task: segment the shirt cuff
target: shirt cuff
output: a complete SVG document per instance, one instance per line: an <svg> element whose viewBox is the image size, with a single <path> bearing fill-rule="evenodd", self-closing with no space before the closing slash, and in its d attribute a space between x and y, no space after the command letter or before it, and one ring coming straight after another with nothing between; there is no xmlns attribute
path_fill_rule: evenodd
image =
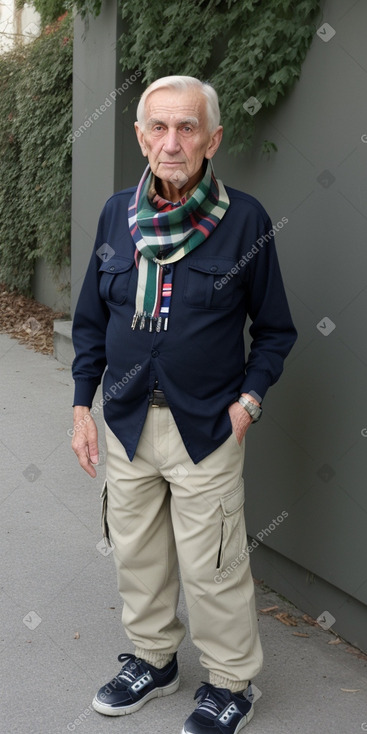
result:
<svg viewBox="0 0 367 734"><path fill-rule="evenodd" d="M99 385L99 382L88 380L75 380L75 386L73 406L85 406L91 408L94 396Z"/></svg>
<svg viewBox="0 0 367 734"><path fill-rule="evenodd" d="M266 372L254 371L250 370L246 376L240 388L241 394L246 393L252 395L260 403L262 402L268 389L272 383L270 374Z"/></svg>

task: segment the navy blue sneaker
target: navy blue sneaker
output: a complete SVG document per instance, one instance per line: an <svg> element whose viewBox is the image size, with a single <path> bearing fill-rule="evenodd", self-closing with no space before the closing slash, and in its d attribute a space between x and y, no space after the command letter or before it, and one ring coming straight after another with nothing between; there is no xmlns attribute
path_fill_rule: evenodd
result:
<svg viewBox="0 0 367 734"><path fill-rule="evenodd" d="M198 702L198 706L184 724L182 734L238 734L249 722L252 718L254 713L252 698L251 683L243 693L233 693L228 689L216 687L209 683L205 683L196 691L195 698Z"/></svg>
<svg viewBox="0 0 367 734"><path fill-rule="evenodd" d="M103 714L113 716L129 714L138 710L148 701L154 698L169 695L175 692L179 686L179 680L176 653L171 662L161 669L155 667L132 654L120 654L117 659L124 664L117 676L99 690L92 703L95 710Z"/></svg>

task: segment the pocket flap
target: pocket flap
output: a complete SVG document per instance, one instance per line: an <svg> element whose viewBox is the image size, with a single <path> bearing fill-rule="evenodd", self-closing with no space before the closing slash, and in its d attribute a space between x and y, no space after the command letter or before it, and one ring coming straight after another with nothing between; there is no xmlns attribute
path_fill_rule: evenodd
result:
<svg viewBox="0 0 367 734"><path fill-rule="evenodd" d="M229 516L239 511L244 505L245 500L244 493L244 483L242 479L240 484L231 492L221 497L220 500L221 505L224 516Z"/></svg>
<svg viewBox="0 0 367 734"><path fill-rule="evenodd" d="M198 258L192 258L188 263L188 267L195 270L208 274L216 276L217 275L224 275L230 272L232 267L233 269L236 263L233 259L213 258L200 259Z"/></svg>
<svg viewBox="0 0 367 734"><path fill-rule="evenodd" d="M134 260L126 258L114 256L102 263L99 269L99 272L106 272L111 274L111 275L128 271L134 264Z"/></svg>

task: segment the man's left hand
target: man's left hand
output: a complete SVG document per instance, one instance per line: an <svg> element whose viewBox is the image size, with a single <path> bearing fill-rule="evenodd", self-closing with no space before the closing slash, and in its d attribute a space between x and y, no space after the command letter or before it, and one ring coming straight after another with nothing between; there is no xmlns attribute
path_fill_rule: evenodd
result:
<svg viewBox="0 0 367 734"><path fill-rule="evenodd" d="M238 401L230 405L228 410L232 425L232 429L236 436L239 445L241 445L243 439L247 431L253 420L247 411L243 407ZM243 394L243 397L245 397L256 405L260 405L253 397L247 394Z"/></svg>

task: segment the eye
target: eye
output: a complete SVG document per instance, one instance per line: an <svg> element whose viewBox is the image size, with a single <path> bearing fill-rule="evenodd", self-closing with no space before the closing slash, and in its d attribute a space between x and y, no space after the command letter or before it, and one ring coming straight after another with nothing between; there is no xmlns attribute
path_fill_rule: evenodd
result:
<svg viewBox="0 0 367 734"><path fill-rule="evenodd" d="M192 127L188 125L186 125L181 128L181 129L184 133L188 133L192 132Z"/></svg>
<svg viewBox="0 0 367 734"><path fill-rule="evenodd" d="M160 136L161 135L164 133L165 129L164 125L159 124L157 123L151 127L150 131L152 135Z"/></svg>

